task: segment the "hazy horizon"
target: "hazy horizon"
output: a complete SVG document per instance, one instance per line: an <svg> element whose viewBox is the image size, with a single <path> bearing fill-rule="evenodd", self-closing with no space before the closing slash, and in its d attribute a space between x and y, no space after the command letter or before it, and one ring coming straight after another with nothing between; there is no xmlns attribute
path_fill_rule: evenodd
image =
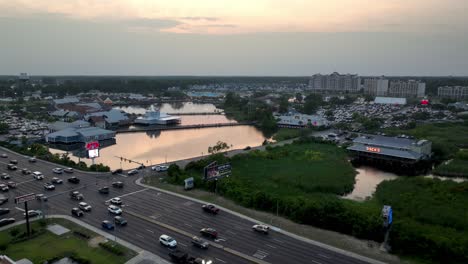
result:
<svg viewBox="0 0 468 264"><path fill-rule="evenodd" d="M281 0L235 1L202 0L190 2L180 0L166 1L160 0L150 1L138 0L88 1L80 0L60 1L0 0L0 33L2 37L0 44L0 75L18 75L21 71L33 75L80 76L307 76L317 73L327 74L336 71L342 73L355 73L365 76L468 76L468 17L463 13L468 7L468 1L458 0L395 0L378 2L366 0L330 0L326 2L313 0L290 0L286 4Z"/></svg>

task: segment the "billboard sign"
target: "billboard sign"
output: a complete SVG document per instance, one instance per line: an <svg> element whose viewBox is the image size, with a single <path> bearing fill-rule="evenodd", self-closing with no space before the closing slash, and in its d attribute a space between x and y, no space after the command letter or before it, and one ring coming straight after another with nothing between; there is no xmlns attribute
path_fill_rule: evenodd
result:
<svg viewBox="0 0 468 264"><path fill-rule="evenodd" d="M231 175L231 164L229 163L218 165L215 163L213 163L204 168L204 180L215 180L220 178L227 177Z"/></svg>
<svg viewBox="0 0 468 264"><path fill-rule="evenodd" d="M15 202L16 204L23 203L29 201L34 200L36 199L36 195L33 193L29 193L31 194L28 194L20 196L15 197Z"/></svg>
<svg viewBox="0 0 468 264"><path fill-rule="evenodd" d="M99 149L92 149L88 150L88 158L93 159L99 157Z"/></svg>
<svg viewBox="0 0 468 264"><path fill-rule="evenodd" d="M86 149L89 150L98 149L100 146L98 141L92 141L94 142L90 142L86 143Z"/></svg>
<svg viewBox="0 0 468 264"><path fill-rule="evenodd" d="M393 220L393 211L391 206L385 205L384 206L382 210L382 215L384 222L384 226L387 227L392 224Z"/></svg>

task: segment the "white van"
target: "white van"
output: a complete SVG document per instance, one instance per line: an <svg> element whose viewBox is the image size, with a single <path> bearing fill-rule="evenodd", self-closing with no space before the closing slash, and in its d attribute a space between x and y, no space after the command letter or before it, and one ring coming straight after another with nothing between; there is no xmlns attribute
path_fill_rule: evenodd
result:
<svg viewBox="0 0 468 264"><path fill-rule="evenodd" d="M32 171L32 174L34 178L34 179L39 180L44 179L44 177L42 173L38 171L34 171L33 173Z"/></svg>

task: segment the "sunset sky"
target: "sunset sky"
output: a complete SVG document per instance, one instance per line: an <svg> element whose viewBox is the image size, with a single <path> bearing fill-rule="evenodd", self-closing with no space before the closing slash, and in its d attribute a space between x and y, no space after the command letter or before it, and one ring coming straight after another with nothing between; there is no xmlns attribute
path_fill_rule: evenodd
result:
<svg viewBox="0 0 468 264"><path fill-rule="evenodd" d="M0 0L0 74L16 74L23 71L31 74L150 75L309 75L319 72L325 73L334 71L381 75L468 75L468 1L464 0L222 0L34 0Z"/></svg>

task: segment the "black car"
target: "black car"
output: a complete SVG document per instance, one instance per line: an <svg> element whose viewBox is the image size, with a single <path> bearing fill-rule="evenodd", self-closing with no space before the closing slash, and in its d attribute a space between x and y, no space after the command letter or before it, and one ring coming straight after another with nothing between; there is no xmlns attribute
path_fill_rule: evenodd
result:
<svg viewBox="0 0 468 264"><path fill-rule="evenodd" d="M15 222L15 219L13 218L3 218L5 219L1 219L0 222L0 227L5 226L7 225Z"/></svg>
<svg viewBox="0 0 468 264"><path fill-rule="evenodd" d="M22 174L26 175L31 174L31 171L26 168L23 168L22 170Z"/></svg>
<svg viewBox="0 0 468 264"><path fill-rule="evenodd" d="M11 178L9 174L5 173L2 173L1 175L1 179L6 180L10 179Z"/></svg>
<svg viewBox="0 0 468 264"><path fill-rule="evenodd" d="M101 187L98 191L100 192L98 193L104 194L108 194L109 192L109 187L105 186L106 187Z"/></svg>
<svg viewBox="0 0 468 264"><path fill-rule="evenodd" d="M145 165L141 164L138 168L137 166L137 170L145 169L147 167Z"/></svg>
<svg viewBox="0 0 468 264"><path fill-rule="evenodd" d="M10 160L11 165L12 164L16 164L14 165L18 164L18 161L16 160Z"/></svg>
<svg viewBox="0 0 468 264"><path fill-rule="evenodd" d="M123 182L117 181L118 182L113 182L112 185L113 187L118 188L123 188L124 185Z"/></svg>
<svg viewBox="0 0 468 264"><path fill-rule="evenodd" d="M127 222L123 217L119 216L115 216L114 219L115 224L118 225L123 226L127 225Z"/></svg>
<svg viewBox="0 0 468 264"><path fill-rule="evenodd" d="M204 236L210 237L213 238L217 238L218 234L218 233L215 229L211 228L202 228L200 231L200 233Z"/></svg>
<svg viewBox="0 0 468 264"><path fill-rule="evenodd" d="M0 208L0 215L6 214L10 212L10 209L8 208Z"/></svg>
<svg viewBox="0 0 468 264"><path fill-rule="evenodd" d="M84 215L84 212L78 208L72 208L71 213L73 215L77 217L80 217Z"/></svg>
<svg viewBox="0 0 468 264"><path fill-rule="evenodd" d="M209 245L210 244L206 241L196 236L195 236L193 237L192 238L191 243L195 246L196 246L203 249L207 249Z"/></svg>
<svg viewBox="0 0 468 264"><path fill-rule="evenodd" d="M122 169L117 169L113 171L112 170L112 174L115 174L113 175L120 173L124 172L123 171Z"/></svg>
<svg viewBox="0 0 468 264"><path fill-rule="evenodd" d="M0 197L0 205L4 204L4 203L8 202L8 197Z"/></svg>
<svg viewBox="0 0 468 264"><path fill-rule="evenodd" d="M203 206L202 204L202 209L206 212L208 212L214 214L218 214L219 212L219 208L218 208L211 204L204 204Z"/></svg>
<svg viewBox="0 0 468 264"><path fill-rule="evenodd" d="M44 189L49 190L55 190L55 186L53 184L49 183L45 183L44 185Z"/></svg>
<svg viewBox="0 0 468 264"><path fill-rule="evenodd" d="M59 178L55 177L53 178L52 178L51 182L54 184L62 184L63 182L63 180Z"/></svg>
<svg viewBox="0 0 468 264"><path fill-rule="evenodd" d="M68 182L75 184L78 184L80 181L81 180L76 177L72 177L68 179Z"/></svg>
<svg viewBox="0 0 468 264"><path fill-rule="evenodd" d="M15 166L15 165L10 163L10 164L7 165L7 169L10 170L17 170L17 166Z"/></svg>

